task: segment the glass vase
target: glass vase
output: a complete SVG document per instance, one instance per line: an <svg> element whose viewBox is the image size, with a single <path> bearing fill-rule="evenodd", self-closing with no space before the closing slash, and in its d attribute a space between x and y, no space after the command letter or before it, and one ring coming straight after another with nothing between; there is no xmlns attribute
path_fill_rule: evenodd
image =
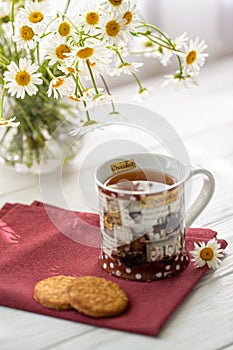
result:
<svg viewBox="0 0 233 350"><path fill-rule="evenodd" d="M10 117L15 116L20 125L16 128L10 127L2 129L0 139L0 158L6 164L13 167L17 172L28 173L45 173L50 172L57 168L61 163L75 157L77 153L78 146L74 139L69 132L78 127L77 118L70 104L66 104L60 100L56 100L48 96L42 89L36 96L26 96L25 99L18 99L8 96L6 103L5 102L7 112Z"/></svg>

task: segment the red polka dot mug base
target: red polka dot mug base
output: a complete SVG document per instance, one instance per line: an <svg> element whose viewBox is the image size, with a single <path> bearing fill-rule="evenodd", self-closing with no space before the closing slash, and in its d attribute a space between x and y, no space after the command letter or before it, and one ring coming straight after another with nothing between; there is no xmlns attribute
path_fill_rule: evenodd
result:
<svg viewBox="0 0 233 350"><path fill-rule="evenodd" d="M205 207L211 198L214 190L214 179L211 173L203 169L192 170L173 158L161 155L146 153L140 153L120 157L109 161L96 170L96 181L99 197L99 202L101 241L101 246L100 264L106 272L120 278L137 281L151 281L169 277L184 270L189 265L189 257L186 248L185 234L187 229ZM187 200L187 190L191 177L200 174L204 177L202 188L199 194L190 207L186 209L185 204Z"/></svg>
<svg viewBox="0 0 233 350"><path fill-rule="evenodd" d="M185 253L177 255L174 259L167 259L163 261L158 262L142 263L141 265L135 266L127 265L123 263L118 259L114 260L103 252L102 252L100 256L100 264L103 269L108 273L114 276L125 279L130 280L138 281L147 282L168 278L177 273L181 272L188 266L189 262L189 256Z"/></svg>

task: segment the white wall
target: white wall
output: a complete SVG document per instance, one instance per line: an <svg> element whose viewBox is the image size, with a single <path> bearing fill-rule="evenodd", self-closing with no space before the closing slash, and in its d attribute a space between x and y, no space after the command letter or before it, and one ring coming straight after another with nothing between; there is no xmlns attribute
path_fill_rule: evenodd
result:
<svg viewBox="0 0 233 350"><path fill-rule="evenodd" d="M233 52L233 41L232 37L233 31L233 0L154 0L154 6L152 6L150 0L144 0L145 6L148 2L150 9L151 17L156 16L158 20L160 28L162 29L172 36L176 36L183 32L187 32L190 37L195 37L198 35L207 42L208 46L209 59L214 59Z"/></svg>

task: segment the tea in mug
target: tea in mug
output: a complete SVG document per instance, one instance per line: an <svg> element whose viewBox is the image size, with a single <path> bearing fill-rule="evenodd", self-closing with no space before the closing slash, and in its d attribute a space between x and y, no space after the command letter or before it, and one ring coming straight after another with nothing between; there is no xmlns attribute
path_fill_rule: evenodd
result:
<svg viewBox="0 0 233 350"><path fill-rule="evenodd" d="M127 191L140 192L157 192L166 190L177 182L176 179L169 175L152 169L136 169L125 172L121 172L113 175L105 181L105 185L113 189Z"/></svg>

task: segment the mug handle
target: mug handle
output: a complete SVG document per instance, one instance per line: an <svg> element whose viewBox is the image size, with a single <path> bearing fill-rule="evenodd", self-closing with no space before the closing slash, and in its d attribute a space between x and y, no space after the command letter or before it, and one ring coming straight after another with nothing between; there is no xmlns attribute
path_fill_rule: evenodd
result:
<svg viewBox="0 0 233 350"><path fill-rule="evenodd" d="M186 228L189 228L191 225L205 208L211 199L213 195L215 187L215 181L214 177L211 172L205 169L196 169L192 171L190 175L188 180L189 180L193 177L200 174L204 176L202 188L201 188L200 192L197 197L188 209L186 214L185 216Z"/></svg>

